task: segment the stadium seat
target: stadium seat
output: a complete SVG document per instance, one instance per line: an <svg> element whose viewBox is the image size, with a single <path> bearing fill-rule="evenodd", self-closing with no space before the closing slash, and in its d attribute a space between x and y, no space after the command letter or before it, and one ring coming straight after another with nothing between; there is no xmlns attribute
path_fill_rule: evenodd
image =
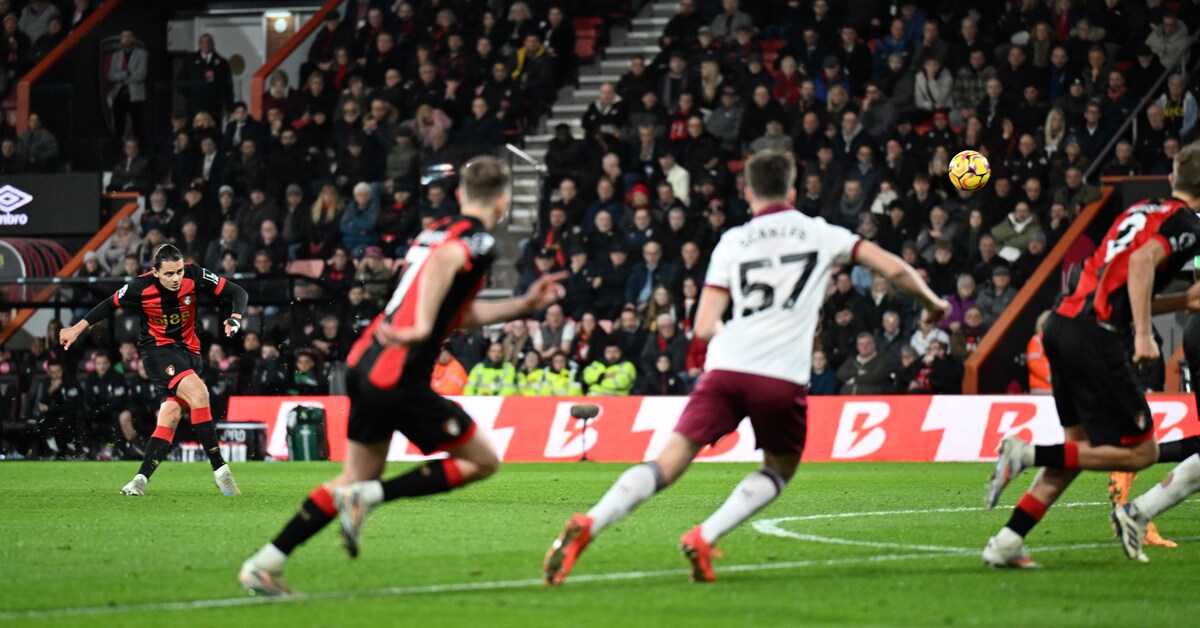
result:
<svg viewBox="0 0 1200 628"><path fill-rule="evenodd" d="M325 263L321 260L295 260L288 263L287 268L287 273L306 276L312 278L319 278L323 271Z"/></svg>
<svg viewBox="0 0 1200 628"><path fill-rule="evenodd" d="M576 54L581 63L590 63L595 60L595 36L589 37L580 32L576 41Z"/></svg>

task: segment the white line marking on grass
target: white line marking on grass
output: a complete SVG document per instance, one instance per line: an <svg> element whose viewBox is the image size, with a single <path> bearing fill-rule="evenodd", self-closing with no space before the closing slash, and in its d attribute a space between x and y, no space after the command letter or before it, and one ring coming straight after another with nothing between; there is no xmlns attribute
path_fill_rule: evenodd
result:
<svg viewBox="0 0 1200 628"><path fill-rule="evenodd" d="M978 550L968 548L947 546L897 543L847 539L792 531L780 526L788 522L898 515L953 513L983 511L988 509L984 507L949 507L930 509L913 509L816 514L773 518L756 521L752 524L753 529L763 534L778 537L826 544L926 552L937 552L953 554L973 553ZM1110 502L1070 502L1055 505L1060 508L1108 505Z"/></svg>
<svg viewBox="0 0 1200 628"><path fill-rule="evenodd" d="M153 603L0 611L0 622L27 619L111 615L146 612L185 611L358 598L396 597L545 587L542 579L519 579L513 580L455 583L363 590L328 591L282 597L243 597L174 601ZM770 534L776 529L783 533L774 535L835 544L922 550L918 553L900 553L846 558L751 564L724 565L718 570L722 573L742 573L902 561L906 560L969 557L977 556L979 549L936 546L892 544L805 535L778 528L778 522L912 514L927 514L983 511L983 507L946 508L818 514L762 520L754 523L753 527L760 532ZM574 575L567 586L574 586L587 583L642 580L664 577L683 577L690 573L685 569ZM1070 551L1116 547L1113 542L1101 543L1087 543L1033 548L1040 552ZM1107 505L1109 502L1075 502L1055 505L1060 508ZM1197 541L1200 537L1195 536L1176 539L1180 541Z"/></svg>
<svg viewBox="0 0 1200 628"><path fill-rule="evenodd" d="M521 579L502 581L457 583L367 590L332 591L293 595L286 597L238 597L137 604L39 609L0 612L0 622L25 619L110 615L127 613L196 610L356 598L413 596L443 593L458 593L508 589L545 588L543 579ZM720 572L754 572L932 558L941 557L945 554L895 554L849 558L721 566ZM622 572L602 574L579 574L571 577L568 586L584 583L639 580L671 576L684 577L691 572L686 569Z"/></svg>

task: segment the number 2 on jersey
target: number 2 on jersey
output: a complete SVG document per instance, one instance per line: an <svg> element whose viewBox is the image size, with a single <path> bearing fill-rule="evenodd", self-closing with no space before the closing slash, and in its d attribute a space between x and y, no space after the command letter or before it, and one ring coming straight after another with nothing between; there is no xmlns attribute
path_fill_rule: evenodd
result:
<svg viewBox="0 0 1200 628"><path fill-rule="evenodd" d="M749 300L756 292L760 295L756 304L747 306L742 309L741 316L748 316L771 307L775 301L775 286L767 283L749 281L749 273L756 269L774 267L774 259L765 258L744 262L739 265L739 280L742 296ZM804 263L805 267L787 298L782 304L782 309L790 309L797 303L800 294L810 278L816 266L816 251L797 254L785 255L780 258L780 266L786 266L791 264Z"/></svg>
<svg viewBox="0 0 1200 628"><path fill-rule="evenodd" d="M1130 214L1119 224L1116 238L1109 241L1105 259L1106 264L1129 247L1138 233L1144 228L1147 222L1147 215L1139 212Z"/></svg>

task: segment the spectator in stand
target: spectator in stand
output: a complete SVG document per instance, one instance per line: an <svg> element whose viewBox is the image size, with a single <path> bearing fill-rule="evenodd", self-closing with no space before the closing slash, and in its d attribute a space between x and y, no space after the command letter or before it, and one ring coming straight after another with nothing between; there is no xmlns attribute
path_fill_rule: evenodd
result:
<svg viewBox="0 0 1200 628"><path fill-rule="evenodd" d="M976 280L972 275L964 273L958 277L956 290L954 294L948 294L945 298L951 303L951 313L939 322L939 327L952 332L961 327L967 310L975 306L977 298Z"/></svg>
<svg viewBox="0 0 1200 628"><path fill-rule="evenodd" d="M180 80L189 92L188 104L195 110L208 112L213 118L222 119L225 111L233 105L232 76L228 61L215 51L215 42L210 34L205 33L198 38L198 51L184 61L181 71Z"/></svg>
<svg viewBox="0 0 1200 628"><path fill-rule="evenodd" d="M950 338L948 333L934 324L929 322L923 316L919 321L917 330L913 334L908 344L920 355L924 355L931 343L938 342L945 346L949 346Z"/></svg>
<svg viewBox="0 0 1200 628"><path fill-rule="evenodd" d="M911 394L961 394L962 370L961 363L955 358L947 353L948 344L938 340L929 343L919 364L919 368L909 384L907 392Z"/></svg>
<svg viewBox="0 0 1200 628"><path fill-rule="evenodd" d="M30 40L36 41L49 31L51 20L61 20L61 14L57 6L47 0L30 0L29 4L22 11L18 24L21 31L27 35Z"/></svg>
<svg viewBox="0 0 1200 628"><path fill-rule="evenodd" d="M295 367L288 379L284 384L284 394L295 396L322 396L328 394L328 384L321 374L321 369L316 356L312 350L304 349L295 357Z"/></svg>
<svg viewBox="0 0 1200 628"><path fill-rule="evenodd" d="M931 56L924 59L921 72L916 74L915 83L915 95L917 108L931 114L935 111L948 111L954 107L953 78L948 70L944 68L941 61L936 56Z"/></svg>
<svg viewBox="0 0 1200 628"><path fill-rule="evenodd" d="M232 220L227 220L221 226L219 239L212 241L208 246L204 258L204 266L208 268L216 268L220 266L222 255L226 252L233 252L238 259L238 271L249 270L252 259L252 251L248 243L239 238L239 231L237 223Z"/></svg>
<svg viewBox="0 0 1200 628"><path fill-rule="evenodd" d="M1196 98L1191 92L1186 90L1187 79L1181 74L1173 74L1168 80L1166 92L1154 102L1161 109L1164 115L1165 127L1171 135L1189 140L1193 139L1192 133L1200 113Z"/></svg>
<svg viewBox="0 0 1200 628"><path fill-rule="evenodd" d="M875 335L875 341L878 352L885 358L894 364L899 364L901 356L901 350L909 344L909 337L901 327L902 323L901 317L896 311L888 310L883 315L881 328Z"/></svg>
<svg viewBox="0 0 1200 628"><path fill-rule="evenodd" d="M485 358L471 369L463 394L470 396L512 396L516 394L516 370L513 363L504 359L504 346L498 342L493 342L488 347Z"/></svg>
<svg viewBox="0 0 1200 628"><path fill-rule="evenodd" d="M536 396L540 394L544 384L545 373L541 357L536 351L530 351L525 354L521 363L517 366L516 383L517 394L521 396Z"/></svg>
<svg viewBox="0 0 1200 628"><path fill-rule="evenodd" d="M475 97L472 102L470 116L466 118L452 142L455 146L466 154L475 154L491 152L505 142L499 120L489 111L487 100L481 97Z"/></svg>
<svg viewBox="0 0 1200 628"><path fill-rule="evenodd" d="M0 174L19 174L25 171L24 158L18 153L17 141L13 138L5 137L0 140Z"/></svg>
<svg viewBox="0 0 1200 628"><path fill-rule="evenodd" d="M132 191L144 193L151 188L151 168L148 160L140 154L140 147L137 139L131 138L124 141L124 157L113 166L109 185L106 191L113 192L125 192Z"/></svg>
<svg viewBox="0 0 1200 628"><path fill-rule="evenodd" d="M1063 187L1054 191L1052 198L1052 203L1061 203L1073 214L1077 214L1085 206L1101 198L1101 193L1099 189L1084 182L1082 170L1078 167L1070 167L1066 171Z"/></svg>
<svg viewBox="0 0 1200 628"><path fill-rule="evenodd" d="M262 110L269 113L273 110L277 110L282 113L290 112L296 93L290 86L288 75L282 70L278 70L272 73L268 81L268 88L262 98ZM301 72L301 76L305 76L305 72Z"/></svg>
<svg viewBox="0 0 1200 628"><path fill-rule="evenodd" d="M327 184L321 188L320 193L308 212L308 218L304 223L302 232L297 240L302 244L297 254L297 259L325 259L331 255L334 247L340 242L340 225L344 204L333 184Z"/></svg>
<svg viewBox="0 0 1200 628"><path fill-rule="evenodd" d="M634 306L640 311L646 308L650 299L654 286L661 284L666 285L673 285L676 275L676 267L671 263L663 260L662 247L658 242L651 241L642 246L642 261L633 266L625 286L624 292L625 304Z"/></svg>
<svg viewBox="0 0 1200 628"><path fill-rule="evenodd" d="M813 352L812 363L812 370L807 390L809 395L825 396L837 394L838 382L836 375L829 365L828 360L824 351L818 349Z"/></svg>
<svg viewBox="0 0 1200 628"><path fill-rule="evenodd" d="M1106 165L1101 174L1103 176L1131 177L1140 175L1144 173L1144 167L1133 158L1133 145L1128 140L1122 139L1116 145L1114 151L1114 158Z"/></svg>
<svg viewBox="0 0 1200 628"><path fill-rule="evenodd" d="M125 30L120 33L120 49L112 54L107 72L107 77L112 86L107 96L112 111L115 128L115 137L121 138L126 136L128 130L134 138L144 138L143 126L145 121L146 83L149 61L149 54L144 46L138 45L132 31ZM127 119L130 123L127 127Z"/></svg>
<svg viewBox="0 0 1200 628"><path fill-rule="evenodd" d="M119 220L115 231L97 250L98 259L100 266L110 273L121 268L122 262L127 255L137 255L141 244L138 232L132 218L124 217Z"/></svg>
<svg viewBox="0 0 1200 628"><path fill-rule="evenodd" d="M342 21L339 12L335 9L326 14L323 20L322 26L314 36L308 52L307 59L300 69L301 76L307 76L314 70L320 70L327 73L331 70L337 50L353 48L354 42L354 31L350 26Z"/></svg>
<svg viewBox="0 0 1200 628"><path fill-rule="evenodd" d="M524 45L515 52L509 61L509 65L512 69L511 75L526 96L529 107L529 120L535 122L539 120L546 101L551 95L554 70L554 61L547 53L538 34L532 32L524 36Z"/></svg>
<svg viewBox="0 0 1200 628"><path fill-rule="evenodd" d="M704 24L703 18L695 9L695 0L680 0L678 12L668 20L659 43L663 50L689 50L693 48L697 39L697 32Z"/></svg>
<svg viewBox="0 0 1200 628"><path fill-rule="evenodd" d="M1009 261L999 255L1000 250L994 237L989 233L980 235L977 250L968 261L971 266L971 273L977 284L985 284L990 281L994 269L998 266L1007 266ZM1019 253L1019 250L1013 250L1013 254Z"/></svg>
<svg viewBox="0 0 1200 628"><path fill-rule="evenodd" d="M355 274L356 281L363 283L368 299L374 303L381 306L386 303L390 295L389 284L393 273L388 266L383 249L377 246L365 246L363 256Z"/></svg>
<svg viewBox="0 0 1200 628"><path fill-rule="evenodd" d="M672 368L671 356L662 353L655 360L653 369L645 372L641 375L634 389L634 394L659 396L684 395L688 392L684 383Z"/></svg>
<svg viewBox="0 0 1200 628"><path fill-rule="evenodd" d="M1166 68L1173 68L1179 66L1183 59L1183 55L1187 48L1189 39L1189 34L1187 25L1181 22L1174 13L1164 13L1160 23L1152 27L1152 31L1146 39L1145 43L1161 61Z"/></svg>
<svg viewBox="0 0 1200 628"><path fill-rule="evenodd" d="M660 354L666 353L671 359L672 373L683 373L686 369L686 360L689 347L689 340L679 332L674 313L666 312L654 318L656 333L647 338L640 351L638 367L642 373L654 372L654 362Z"/></svg>
<svg viewBox="0 0 1200 628"><path fill-rule="evenodd" d="M56 137L42 125L40 115L35 112L31 112L28 117L27 130L18 137L18 152L24 156L24 167L27 172L50 172L56 170L59 154L59 146Z"/></svg>
<svg viewBox="0 0 1200 628"><path fill-rule="evenodd" d="M532 338L533 348L547 363L555 353L569 351L575 335L575 323L566 319L563 309L560 305L555 304L548 307L545 313L545 319L534 334Z"/></svg>
<svg viewBox="0 0 1200 628"><path fill-rule="evenodd" d="M69 30L73 30L80 26L83 22L89 18L95 9L91 6L91 0L73 0L73 9L71 14L68 19Z"/></svg>
<svg viewBox="0 0 1200 628"><path fill-rule="evenodd" d="M995 239L996 245L1000 247L999 255L1006 260L1015 261L1028 246L1029 241L1037 234L1041 233L1041 228L1027 203L1019 200L1015 205L1013 211L1001 222L992 228L991 234Z"/></svg>
<svg viewBox="0 0 1200 628"><path fill-rule="evenodd" d="M455 358L448 345L443 345L433 369L431 380L431 388L438 394L445 396L457 396L463 394L468 381L468 375L460 362Z"/></svg>
<svg viewBox="0 0 1200 628"><path fill-rule="evenodd" d="M982 316L982 321L985 327L989 327L995 323L1006 308L1012 303L1017 293L1012 284L1012 275L1009 267L1000 265L994 268L991 279L990 284L986 286L975 302L975 306L979 309Z"/></svg>
<svg viewBox="0 0 1200 628"><path fill-rule="evenodd" d="M29 54L29 66L35 66L51 53L55 47L66 39L68 34L64 31L61 17L53 17L48 23L46 31L39 37L33 39Z"/></svg>
<svg viewBox="0 0 1200 628"><path fill-rule="evenodd" d="M588 396L625 396L629 395L637 378L637 372L634 365L624 359L621 347L617 342L611 340L604 348L603 359L594 361L583 370L583 380L588 386Z"/></svg>
<svg viewBox="0 0 1200 628"><path fill-rule="evenodd" d="M525 269L520 276L514 290L515 294L522 294L539 278L549 273L557 272L560 268L557 261L560 252L557 248L541 247L535 255L533 265Z"/></svg>
<svg viewBox="0 0 1200 628"><path fill-rule="evenodd" d="M346 206L340 221L342 241L352 252L356 259L360 259L366 247L376 244L378 240L377 223L380 207L378 190L369 183L359 182L354 187L352 201Z"/></svg>
<svg viewBox="0 0 1200 628"><path fill-rule="evenodd" d="M846 360L837 371L837 380L841 385L838 393L844 395L873 395L886 394L891 388L891 379L894 368L887 359L877 353L874 337L868 332L862 332L856 336L856 355L851 359Z"/></svg>

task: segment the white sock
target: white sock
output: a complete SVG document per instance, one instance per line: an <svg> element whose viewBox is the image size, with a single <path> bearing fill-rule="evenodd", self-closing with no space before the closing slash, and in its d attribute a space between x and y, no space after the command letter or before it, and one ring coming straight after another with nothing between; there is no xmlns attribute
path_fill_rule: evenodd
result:
<svg viewBox="0 0 1200 628"><path fill-rule="evenodd" d="M368 481L362 482L361 496L367 505L373 507L382 502L384 497L382 485L379 480Z"/></svg>
<svg viewBox="0 0 1200 628"><path fill-rule="evenodd" d="M620 520L646 501L665 485L661 470L655 463L643 463L627 469L601 499L587 514L593 518L591 533L593 537L609 525Z"/></svg>
<svg viewBox="0 0 1200 628"><path fill-rule="evenodd" d="M1192 494L1200 490L1200 454L1194 454L1173 469L1169 475L1161 482L1133 501L1139 515L1147 520L1155 518L1161 513L1183 501Z"/></svg>
<svg viewBox="0 0 1200 628"><path fill-rule="evenodd" d="M773 501L779 495L787 481L773 469L763 468L747 476L735 488L727 500L705 521L701 525L701 537L707 542L711 544Z"/></svg>
<svg viewBox="0 0 1200 628"><path fill-rule="evenodd" d="M251 557L251 562L260 568L271 573L281 573L288 557L284 553L271 543L267 543L255 555Z"/></svg>

